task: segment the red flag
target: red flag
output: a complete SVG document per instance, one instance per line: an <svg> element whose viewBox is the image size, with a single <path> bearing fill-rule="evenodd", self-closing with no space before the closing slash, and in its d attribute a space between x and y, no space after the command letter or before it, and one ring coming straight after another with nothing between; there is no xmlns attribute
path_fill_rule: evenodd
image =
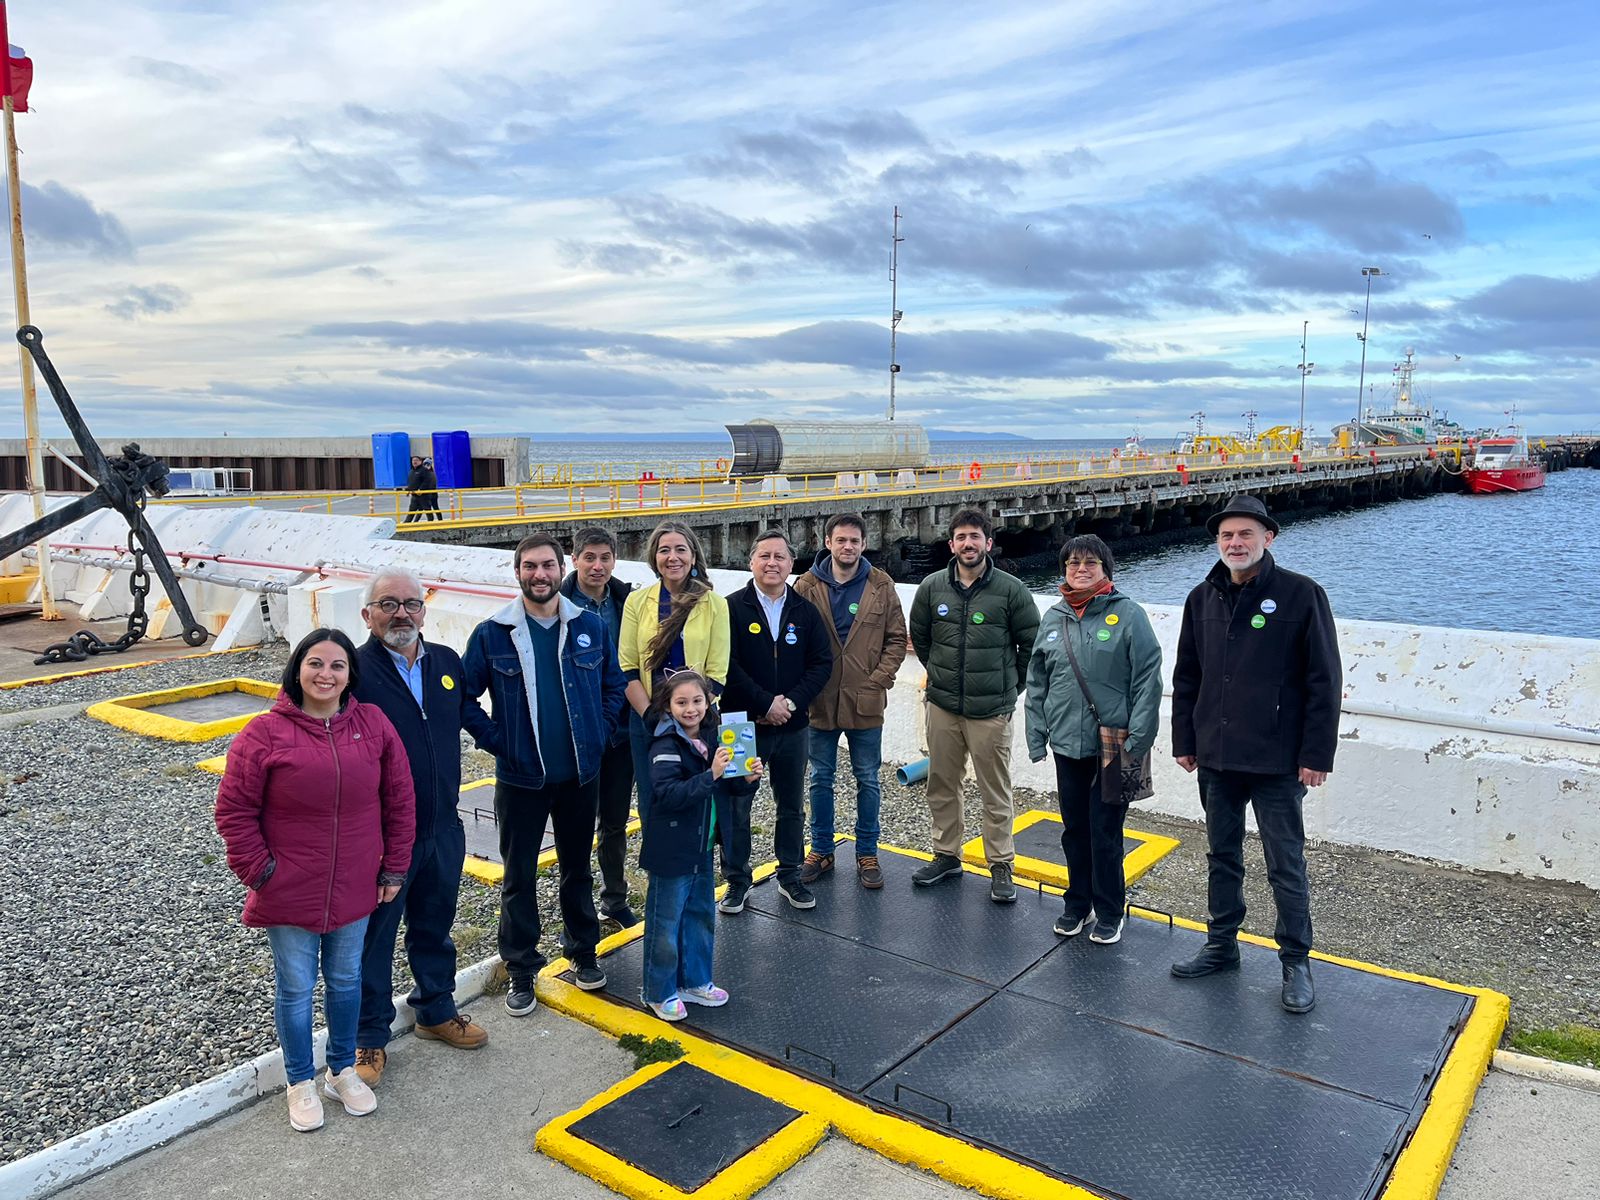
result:
<svg viewBox="0 0 1600 1200"><path fill-rule="evenodd" d="M0 44L6 47L7 53L0 61L0 96L11 97L13 112L28 112L27 99L33 76L33 65L21 48L11 44L8 39L7 18L4 0L0 0Z"/></svg>

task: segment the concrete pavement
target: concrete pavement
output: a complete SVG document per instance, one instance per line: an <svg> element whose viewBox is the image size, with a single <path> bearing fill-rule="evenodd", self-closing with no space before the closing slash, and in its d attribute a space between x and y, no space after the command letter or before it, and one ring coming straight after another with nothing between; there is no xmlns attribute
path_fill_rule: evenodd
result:
<svg viewBox="0 0 1600 1200"><path fill-rule="evenodd" d="M325 1128L307 1136L288 1128L281 1093L59 1194L69 1200L170 1200L170 1196L231 1198L279 1195L367 1200L433 1194L467 1195L482 1200L539 1195L601 1200L613 1193L532 1150L533 1132L547 1120L574 1108L633 1071L632 1058L600 1033L543 1007L520 1021L507 1016L497 997L487 997L466 1010L490 1031L491 1043L483 1052L461 1052L406 1036L394 1042L377 1113L359 1120L330 1105ZM1442 1191L1442 1200L1563 1200L1591 1193L1600 1174L1600 1093L1494 1071L1485 1081ZM760 1195L771 1200L825 1196L848 1179L850 1193L892 1200L933 1200L970 1194L926 1173L901 1166L833 1135Z"/></svg>

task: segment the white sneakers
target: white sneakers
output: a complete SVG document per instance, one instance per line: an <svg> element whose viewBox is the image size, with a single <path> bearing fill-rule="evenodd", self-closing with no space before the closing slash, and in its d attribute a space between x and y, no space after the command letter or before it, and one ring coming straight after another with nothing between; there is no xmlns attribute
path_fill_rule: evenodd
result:
<svg viewBox="0 0 1600 1200"><path fill-rule="evenodd" d="M711 983L702 988L691 988L685 987L680 990L680 998L684 1001L708 1007L719 1007L725 1005L729 998L729 992Z"/></svg>
<svg viewBox="0 0 1600 1200"><path fill-rule="evenodd" d="M316 1079L314 1078L291 1086L287 1089L287 1102L290 1124L295 1131L308 1132L321 1128L324 1123L324 1110L317 1089Z"/></svg>
<svg viewBox="0 0 1600 1200"><path fill-rule="evenodd" d="M346 1113L353 1116L364 1116L374 1111L377 1105L377 1098L371 1089L356 1073L353 1067L347 1067L336 1075L330 1070L325 1073L322 1084L322 1092L327 1097L341 1102Z"/></svg>

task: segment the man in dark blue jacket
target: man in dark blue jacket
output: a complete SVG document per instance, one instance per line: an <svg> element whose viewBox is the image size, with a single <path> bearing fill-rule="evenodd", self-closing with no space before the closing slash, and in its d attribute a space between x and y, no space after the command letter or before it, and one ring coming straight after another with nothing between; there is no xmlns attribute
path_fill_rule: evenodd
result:
<svg viewBox="0 0 1600 1200"><path fill-rule="evenodd" d="M1208 836L1208 940L1197 956L1173 965L1172 974L1187 979L1239 967L1236 936L1245 915L1243 847L1246 807L1254 808L1277 910L1276 937L1283 971L1282 1006L1290 1012L1307 1013L1315 1004L1309 959L1312 943L1302 803L1308 787L1321 786L1333 768L1342 695L1342 670L1331 608L1324 590L1312 579L1277 566L1268 550L1280 528L1258 498L1237 495L1207 522L1221 560L1186 599L1173 675L1173 755L1184 770L1197 771Z"/></svg>
<svg viewBox="0 0 1600 1200"><path fill-rule="evenodd" d="M473 697L491 691L497 744L495 807L504 873L498 943L511 982L505 1008L516 1017L535 1009L534 977L547 961L538 949L540 922L536 889L538 855L547 823L553 826L559 874L559 901L577 986L585 990L603 989L606 979L594 957L600 929L594 905L590 859L597 812L597 783L603 756L614 735L627 689L604 620L560 595L564 558L560 544L548 533L536 533L521 540L512 559L522 595L474 629L464 657L467 693Z"/></svg>
<svg viewBox="0 0 1600 1200"><path fill-rule="evenodd" d="M370 579L361 616L372 634L357 652L360 668L356 699L379 706L396 729L407 752L416 798L416 837L410 869L398 895L372 913L364 935L356 1072L371 1087L381 1080L395 1011L392 1000L392 961L400 920L405 918L407 956L415 983L407 1001L416 1013L416 1036L469 1050L486 1045L488 1032L457 1011L454 1001L457 959L451 937L465 852L464 832L456 810L461 778L461 733L464 728L481 746L494 747L494 723L464 688L462 662L450 647L422 641L426 597L418 579L405 570L386 570Z"/></svg>
<svg viewBox="0 0 1600 1200"><path fill-rule="evenodd" d="M600 918L626 930L639 922L629 903L625 868L628 824L634 789L634 766L628 724L624 719L604 752L599 775L596 856L601 875ZM601 527L589 527L578 530L573 539L573 568L561 585L561 593L579 607L599 614L610 632L613 657L617 654L623 609L633 585L614 577L617 547L615 536Z"/></svg>
<svg viewBox="0 0 1600 1200"><path fill-rule="evenodd" d="M804 785L808 756L809 708L830 679L833 659L832 634L815 606L787 584L794 567L794 554L784 533L770 529L759 534L751 552L752 582L728 598L731 647L728 681L719 706L723 712L744 712L756 725L758 755L763 760L777 808L774 838L778 888L790 905L800 909L814 908L817 900L800 878L805 849ZM742 911L751 881L751 797L747 795L732 804L731 852L723 855L723 874L729 883L718 910L729 915Z"/></svg>

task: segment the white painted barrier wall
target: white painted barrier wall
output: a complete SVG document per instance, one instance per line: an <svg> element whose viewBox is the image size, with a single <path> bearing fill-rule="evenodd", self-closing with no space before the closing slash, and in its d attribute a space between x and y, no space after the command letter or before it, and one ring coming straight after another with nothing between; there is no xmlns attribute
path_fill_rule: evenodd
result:
<svg viewBox="0 0 1600 1200"><path fill-rule="evenodd" d="M1600 885L1600 641L1347 621L1337 623L1347 675L1336 772L1306 802L1307 831L1318 839L1414 854L1477 868ZM159 507L148 513L167 549L225 554L240 559L360 569L402 564L426 579L447 579L492 595L440 590L430 595L427 634L461 650L473 626L515 594L509 552L394 541L390 521L242 509ZM252 644L273 631L293 642L317 625L334 624L362 637L360 578L223 564L216 571L287 581L290 594L268 599L269 632L260 617L260 596L221 586L185 583L185 591L222 646ZM899 763L921 757L916 714L922 669L913 658L903 668L886 716L885 760ZM125 610L127 573L59 565L53 575L59 594L95 603L102 616ZM1162 753L1156 759L1156 796L1142 807L1198 819L1195 782ZM115 514L99 514L59 534L60 540L115 546L127 536ZM1043 791L1054 790L1051 765L1028 763L1019 709L1013 763L1015 783ZM1179 610L1150 605L1169 683ZM27 523L26 496L0 497L0 531ZM713 571L710 580L724 594L745 583L743 572ZM654 578L643 563L620 563L618 576L642 584ZM177 628L153 622L151 632L172 637ZM915 587L900 585L908 612ZM18 569L13 558L0 571Z"/></svg>

